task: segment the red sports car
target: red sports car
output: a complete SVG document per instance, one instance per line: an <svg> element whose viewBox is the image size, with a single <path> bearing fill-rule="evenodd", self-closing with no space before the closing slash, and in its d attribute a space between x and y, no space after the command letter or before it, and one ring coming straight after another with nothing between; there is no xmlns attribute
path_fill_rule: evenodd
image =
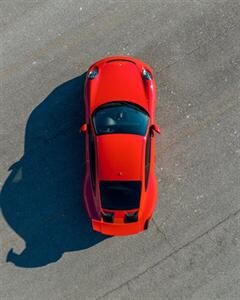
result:
<svg viewBox="0 0 240 300"><path fill-rule="evenodd" d="M157 194L156 178L154 172L154 152L155 132L160 133L160 129L155 123L154 117L156 104L156 88L153 73L150 67L141 61L127 56L116 56L103 59L93 64L87 72L84 91L85 103L85 123L81 126L80 131L85 133L85 150L86 168L83 187L83 194L86 210L91 220L93 229L107 235L126 235L135 234L147 228L155 206Z"/></svg>

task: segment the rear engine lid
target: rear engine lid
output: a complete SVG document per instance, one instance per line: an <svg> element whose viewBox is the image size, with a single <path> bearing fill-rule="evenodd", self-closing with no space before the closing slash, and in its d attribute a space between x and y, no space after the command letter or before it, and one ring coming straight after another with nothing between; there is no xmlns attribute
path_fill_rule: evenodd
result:
<svg viewBox="0 0 240 300"><path fill-rule="evenodd" d="M140 204L141 188L141 181L100 181L100 191L101 205L103 209L114 210L127 210L138 209Z"/></svg>

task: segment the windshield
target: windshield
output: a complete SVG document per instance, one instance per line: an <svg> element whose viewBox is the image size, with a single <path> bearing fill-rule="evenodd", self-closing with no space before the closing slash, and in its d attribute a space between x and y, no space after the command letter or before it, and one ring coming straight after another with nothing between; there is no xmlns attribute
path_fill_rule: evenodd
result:
<svg viewBox="0 0 240 300"><path fill-rule="evenodd" d="M124 133L135 134L144 136L146 133L149 117L146 111L140 107L131 103L127 102L112 102L101 106L93 113L93 119L92 117L94 127L97 135L107 134L114 133Z"/></svg>
<svg viewBox="0 0 240 300"><path fill-rule="evenodd" d="M139 208L140 197L141 189L141 181L100 181L100 185L101 203L103 209L120 210L127 210Z"/></svg>

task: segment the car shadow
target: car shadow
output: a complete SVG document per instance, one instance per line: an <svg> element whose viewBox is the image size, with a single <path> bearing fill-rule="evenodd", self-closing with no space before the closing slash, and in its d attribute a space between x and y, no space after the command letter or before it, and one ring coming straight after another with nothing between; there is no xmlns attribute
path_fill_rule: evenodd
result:
<svg viewBox="0 0 240 300"><path fill-rule="evenodd" d="M12 229L25 241L25 249L19 254L12 249L8 252L6 260L20 267L40 267L59 260L64 252L85 249L90 247L103 240L107 236L94 232L83 208L82 193L82 186L84 170L84 137L79 132L79 128L84 119L84 109L83 90L86 73L62 84L52 91L43 102L38 105L31 113L26 125L24 154L22 158L10 167L11 172L2 189L0 197L0 203L3 216Z"/></svg>

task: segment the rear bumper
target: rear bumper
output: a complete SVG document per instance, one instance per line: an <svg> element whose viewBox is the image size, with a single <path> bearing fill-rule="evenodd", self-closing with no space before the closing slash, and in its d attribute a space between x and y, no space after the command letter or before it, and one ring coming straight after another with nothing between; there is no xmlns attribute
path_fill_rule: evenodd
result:
<svg viewBox="0 0 240 300"><path fill-rule="evenodd" d="M138 221L139 222L129 223L109 223L97 220L92 219L92 224L93 230L100 232L103 234L117 236L122 236L136 234L144 230L144 222Z"/></svg>

